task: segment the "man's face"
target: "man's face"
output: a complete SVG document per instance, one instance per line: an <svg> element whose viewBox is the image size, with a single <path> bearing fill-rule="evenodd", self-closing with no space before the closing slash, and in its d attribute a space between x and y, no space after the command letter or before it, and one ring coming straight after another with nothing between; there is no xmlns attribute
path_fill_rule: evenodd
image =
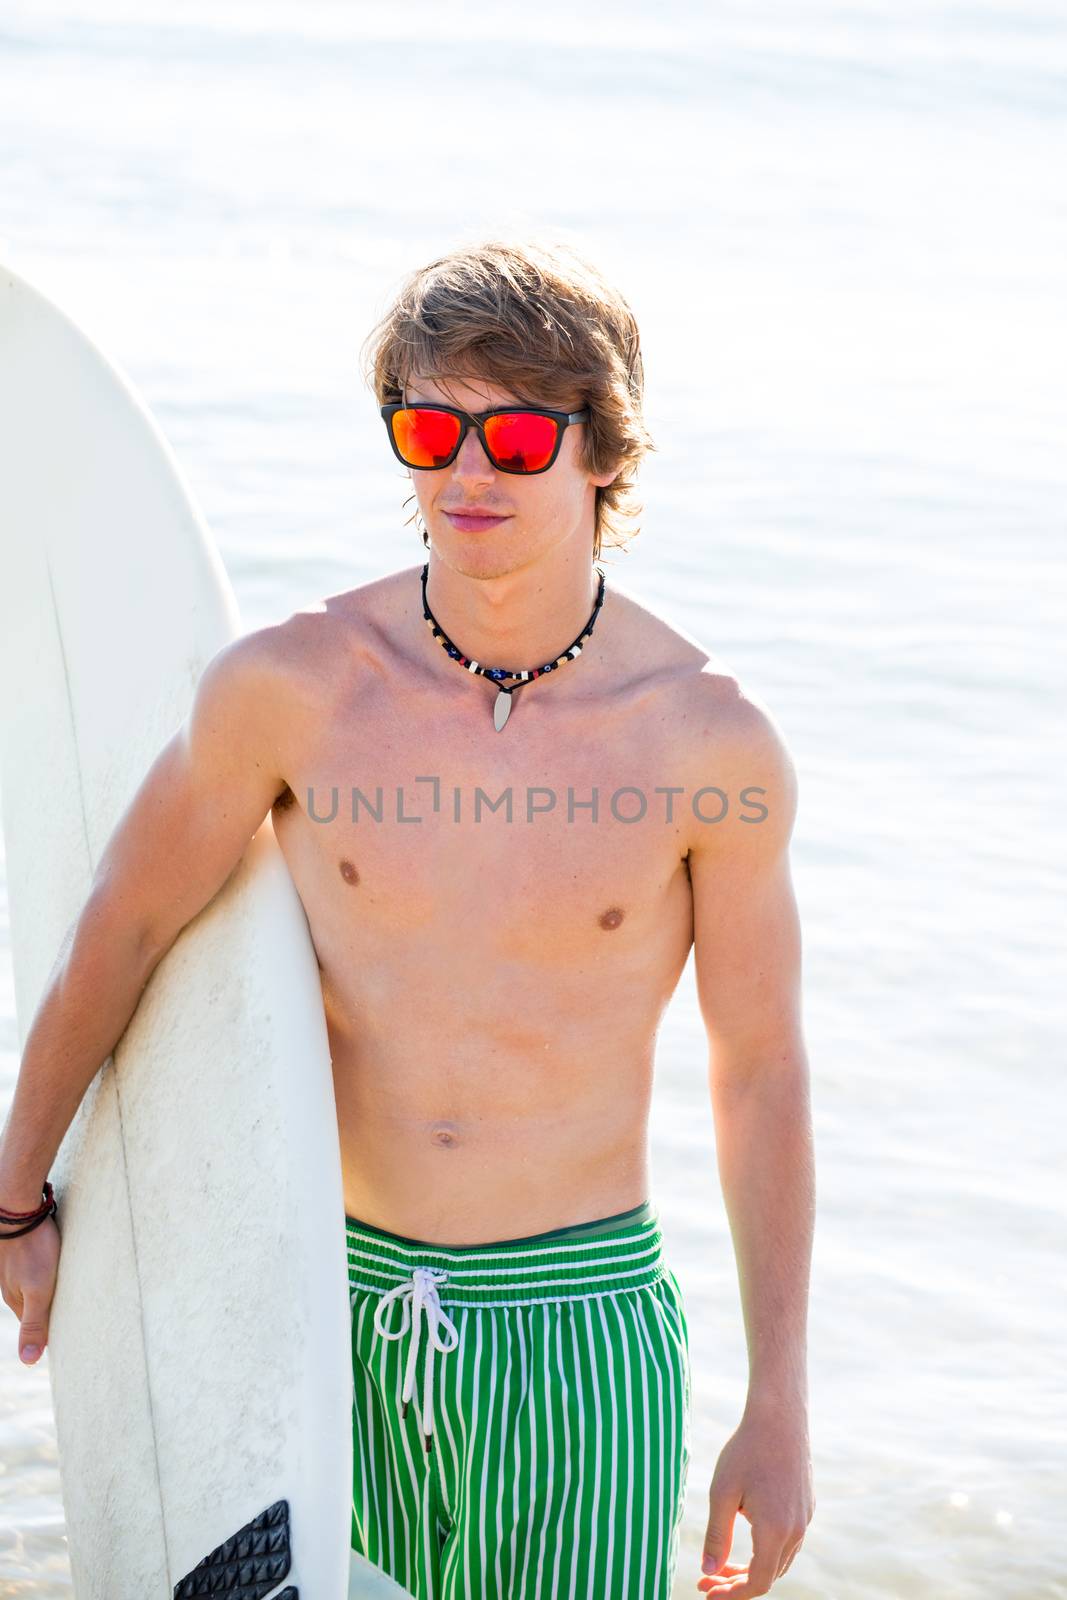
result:
<svg viewBox="0 0 1067 1600"><path fill-rule="evenodd" d="M409 469L425 526L436 550L456 570L486 577L513 570L569 539L577 539L592 552L596 485L608 485L616 474L590 475L579 464L586 424L572 424L565 429L557 459L547 471L527 476L498 471L489 460L477 429L470 427L451 466L438 470ZM436 380L414 376L407 383L403 397L408 405L420 401L451 405L477 414L498 406L525 404L514 394L475 377ZM463 509L489 511L505 519L472 529L462 527L447 514ZM580 410L579 403L549 409Z"/></svg>

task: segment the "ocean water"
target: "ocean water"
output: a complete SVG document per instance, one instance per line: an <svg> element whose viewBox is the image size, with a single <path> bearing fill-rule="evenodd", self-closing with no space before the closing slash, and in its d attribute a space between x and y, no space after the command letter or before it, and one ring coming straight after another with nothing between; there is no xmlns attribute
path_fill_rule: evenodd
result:
<svg viewBox="0 0 1067 1600"><path fill-rule="evenodd" d="M805 934L805 1003L819 1179L809 1327L811 1427L817 1509L800 1554L772 1592L798 1600L1032 1600L1067 1596L1063 1090L1064 537L1067 212L1067 15L1049 0L635 4L508 8L191 0L184 5L8 0L0 12L0 253L75 313L136 384L162 425L217 539L248 627L423 557L404 483L358 371L358 344L407 270L481 228L542 228L579 242L621 284L643 327L649 427L660 448L644 468L642 532L607 573L724 657L780 721L801 776L793 863ZM712 1470L741 1413L747 1372L737 1277L716 1168L704 1039L690 961L660 1034L652 1131L653 1191L689 1310L694 1376L693 1455L676 1596L694 1594ZM71 1594L48 1373L17 1362L15 1317L0 1307L0 1598ZM18 1066L5 887L0 877L0 1111L5 1115ZM733 1560L748 1560L748 1523L737 1517Z"/></svg>

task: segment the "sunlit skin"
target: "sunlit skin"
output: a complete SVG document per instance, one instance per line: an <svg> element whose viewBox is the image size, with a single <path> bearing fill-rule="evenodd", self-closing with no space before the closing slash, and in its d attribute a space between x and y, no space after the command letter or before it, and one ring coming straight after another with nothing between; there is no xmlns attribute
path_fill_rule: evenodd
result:
<svg viewBox="0 0 1067 1600"><path fill-rule="evenodd" d="M561 633L576 637L586 619L597 588L589 576L595 485L612 481L586 473L578 462L583 424L568 427L552 469L527 479L498 472L489 461L476 429L468 430L454 464L438 471L410 470L419 506L433 545L427 591L432 611L474 660L518 668L540 665L557 646ZM798 1553L815 1508L803 1373L798 1355L801 1337L795 1304L791 1370L762 1385L754 1375L742 1420L719 1456L710 1490L704 1552L716 1557L716 1571L697 1580L698 1591L743 1600L767 1593ZM765 1198L767 1235L777 1232L775 1214L792 1179L801 1220L796 1256L805 1254L804 1230L813 1182L811 1151L808 1146L804 1054L798 1034L780 1039L781 1059L793 1068L782 1076L783 1103L767 1102L759 1170L778 1174L782 1187L776 1202ZM510 392L480 380L438 382L423 377L406 385L405 400L451 404L475 413L522 400ZM764 936L781 923L783 974L788 974L797 929L783 856L768 837L765 861L754 872L775 880ZM509 518L484 532L462 533L451 524L444 509L479 507ZM744 1565L726 1561L738 1514L751 1523L752 1560ZM784 1279L801 1268L783 1239L778 1271ZM722 1161L730 1161L729 1129L724 1117L717 1120ZM711 939L698 955L710 990ZM724 1077L733 1063L722 1041L717 1064ZM755 1325L766 1317L753 1305L745 1319ZM781 769L773 774L780 788L791 786ZM744 1037L735 1044L744 1067ZM789 1122L801 1131L794 1141L788 1132ZM797 1096L797 1114L789 1109L790 1096ZM785 1333L776 1342L790 1350ZM563 690L563 673L552 689ZM744 1160L739 1139L736 1160Z"/></svg>

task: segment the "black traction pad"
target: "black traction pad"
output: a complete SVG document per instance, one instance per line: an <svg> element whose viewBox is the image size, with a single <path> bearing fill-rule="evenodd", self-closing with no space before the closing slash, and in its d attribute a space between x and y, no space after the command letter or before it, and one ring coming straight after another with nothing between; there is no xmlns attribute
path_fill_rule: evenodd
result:
<svg viewBox="0 0 1067 1600"><path fill-rule="evenodd" d="M262 1600L288 1575L291 1565L289 1502L284 1498L274 1503L203 1558L174 1587L174 1600L194 1600L198 1597L226 1596L228 1600ZM288 1587L273 1600L298 1600L298 1588Z"/></svg>

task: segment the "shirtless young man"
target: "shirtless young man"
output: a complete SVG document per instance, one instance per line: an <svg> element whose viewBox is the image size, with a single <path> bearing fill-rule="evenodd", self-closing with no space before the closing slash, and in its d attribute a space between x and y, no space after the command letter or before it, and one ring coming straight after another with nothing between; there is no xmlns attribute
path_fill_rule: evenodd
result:
<svg viewBox="0 0 1067 1600"><path fill-rule="evenodd" d="M747 1404L711 1480L702 1589L737 1600L764 1594L795 1557L814 1509L807 1428L805 1323L814 1191L807 1066L800 1021L800 938L787 854L797 796L793 767L772 719L709 652L618 589L595 563L649 441L641 422L642 368L636 326L623 298L568 250L488 241L414 273L372 338L377 400L407 408L385 441L410 468L429 552L424 598L421 562L234 641L207 666L187 721L161 753L110 842L72 943L34 1019L0 1150L0 1209L30 1210L85 1088L127 1024L152 968L224 882L268 813L305 908L320 966L332 1053L347 1217L354 1362L353 1545L422 1600L516 1600L520 1597L668 1600L675 1568L689 1459L690 1344L679 1284L665 1261L649 1185L647 1126L657 1028L693 945L720 1171L737 1259L750 1364ZM2 1298L19 1318L22 1358L44 1346L60 1244L52 1219L0 1247ZM726 1562L738 1511L753 1525L750 1567ZM566 415L493 422L485 413L519 405ZM93 1007L95 1049L88 1060L80 1021Z"/></svg>

